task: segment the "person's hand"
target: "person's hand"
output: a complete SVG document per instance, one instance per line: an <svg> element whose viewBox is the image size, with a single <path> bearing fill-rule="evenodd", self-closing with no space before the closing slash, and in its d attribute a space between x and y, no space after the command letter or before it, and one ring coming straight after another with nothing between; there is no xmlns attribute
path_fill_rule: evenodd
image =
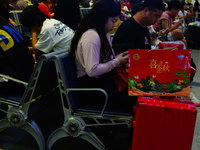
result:
<svg viewBox="0 0 200 150"><path fill-rule="evenodd" d="M37 49L35 49L32 47L28 47L29 49L29 51L32 51L30 52L34 54L37 53Z"/></svg>
<svg viewBox="0 0 200 150"><path fill-rule="evenodd" d="M53 18L54 17L54 13L51 13L51 18Z"/></svg>
<svg viewBox="0 0 200 150"><path fill-rule="evenodd" d="M122 65L127 63L128 61L128 51L124 51L126 52L121 53L115 57L119 60L120 64L118 65Z"/></svg>
<svg viewBox="0 0 200 150"><path fill-rule="evenodd" d="M169 28L165 29L162 29L156 33L158 35L156 36L161 36L165 34L168 34L169 32Z"/></svg>

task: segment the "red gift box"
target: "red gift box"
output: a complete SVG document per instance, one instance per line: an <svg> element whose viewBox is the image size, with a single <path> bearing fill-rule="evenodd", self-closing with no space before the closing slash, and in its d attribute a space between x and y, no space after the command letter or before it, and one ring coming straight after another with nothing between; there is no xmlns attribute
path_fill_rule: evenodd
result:
<svg viewBox="0 0 200 150"><path fill-rule="evenodd" d="M190 96L190 70L191 50L178 50L166 49L150 50L140 49L136 50L133 49L129 50L129 55L128 86L129 96L136 96L140 95L149 96Z"/></svg>
<svg viewBox="0 0 200 150"><path fill-rule="evenodd" d="M173 42L159 42L158 46L160 50L161 49L184 49L184 44L177 43Z"/></svg>

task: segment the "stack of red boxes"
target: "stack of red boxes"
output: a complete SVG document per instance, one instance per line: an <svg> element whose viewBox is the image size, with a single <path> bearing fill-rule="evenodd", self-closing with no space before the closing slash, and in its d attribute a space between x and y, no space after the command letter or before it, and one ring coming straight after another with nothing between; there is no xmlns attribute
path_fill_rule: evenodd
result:
<svg viewBox="0 0 200 150"><path fill-rule="evenodd" d="M134 131L133 136L132 146L131 150L191 150L196 119L197 112L196 108L191 100L179 99L178 98L172 99L166 99L155 97L144 97L140 96L142 97L138 97L138 103L135 109L135 119L133 122Z"/></svg>
<svg viewBox="0 0 200 150"><path fill-rule="evenodd" d="M146 50L144 49L133 50L129 50L128 90L130 96L138 96L138 102L135 108L135 119L133 122L133 137L131 150L191 150L196 120L197 110L194 104L191 100L176 98L177 97L186 97L190 96L190 82L191 68L190 64L191 58L191 50L175 49L169 49Z"/></svg>

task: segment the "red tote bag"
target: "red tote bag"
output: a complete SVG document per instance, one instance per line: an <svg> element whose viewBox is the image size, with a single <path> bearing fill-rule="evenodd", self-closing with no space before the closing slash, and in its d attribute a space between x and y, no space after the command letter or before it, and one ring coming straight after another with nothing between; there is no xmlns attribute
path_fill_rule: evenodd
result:
<svg viewBox="0 0 200 150"><path fill-rule="evenodd" d="M190 69L191 51L186 49L187 50L162 49L154 50L140 49L136 50L132 49L129 52L129 63L128 78L129 76L128 83L128 92L129 96L136 96L140 95L147 96L190 96Z"/></svg>
<svg viewBox="0 0 200 150"><path fill-rule="evenodd" d="M124 67L117 67L113 70L113 74L114 80L118 89L120 92L126 89L128 84L128 68Z"/></svg>

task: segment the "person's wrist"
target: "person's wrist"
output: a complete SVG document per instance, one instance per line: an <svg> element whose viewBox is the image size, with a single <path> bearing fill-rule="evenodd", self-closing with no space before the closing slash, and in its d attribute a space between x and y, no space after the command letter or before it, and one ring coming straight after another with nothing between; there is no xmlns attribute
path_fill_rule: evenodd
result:
<svg viewBox="0 0 200 150"><path fill-rule="evenodd" d="M116 67L120 66L120 60L118 58L114 58L116 59L113 59L112 63L114 67Z"/></svg>

